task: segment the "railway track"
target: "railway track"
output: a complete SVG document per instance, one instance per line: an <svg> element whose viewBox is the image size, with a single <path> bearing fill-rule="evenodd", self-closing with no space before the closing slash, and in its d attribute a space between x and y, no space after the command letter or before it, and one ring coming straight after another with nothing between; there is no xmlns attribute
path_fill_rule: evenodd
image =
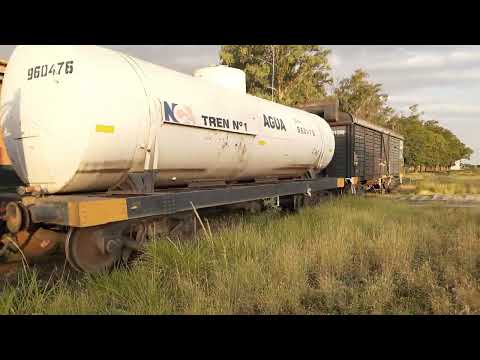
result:
<svg viewBox="0 0 480 360"><path fill-rule="evenodd" d="M447 207L480 208L480 195L466 194L468 195L445 195L439 194L425 195L407 194L409 195L394 194L389 197L399 201L406 201L412 205L419 206L433 204L440 204Z"/></svg>

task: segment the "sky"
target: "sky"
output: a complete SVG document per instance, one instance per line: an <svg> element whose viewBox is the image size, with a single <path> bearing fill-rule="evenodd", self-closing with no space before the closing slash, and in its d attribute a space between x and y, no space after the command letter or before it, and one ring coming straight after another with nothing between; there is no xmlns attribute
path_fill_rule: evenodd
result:
<svg viewBox="0 0 480 360"><path fill-rule="evenodd" d="M425 112L425 118L438 120L443 126L451 130L466 144L475 151L470 162L480 164L480 104L477 97L480 93L480 46L412 46L390 45L386 46L374 45L365 46L357 45L321 45L331 50L330 61L335 82L352 74L355 69L362 68L370 74L370 80L383 85L384 92L389 95L389 103L395 110L407 113L410 105L419 104L419 110ZM194 69L218 63L219 46L193 45L116 45L107 47L185 73L192 74ZM8 45L0 45L0 58L8 59L15 46Z"/></svg>

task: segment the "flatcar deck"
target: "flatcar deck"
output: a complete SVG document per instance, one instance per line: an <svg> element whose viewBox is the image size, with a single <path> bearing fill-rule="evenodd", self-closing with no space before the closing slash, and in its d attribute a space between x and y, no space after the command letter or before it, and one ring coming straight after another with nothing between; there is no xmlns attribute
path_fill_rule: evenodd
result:
<svg viewBox="0 0 480 360"><path fill-rule="evenodd" d="M234 185L217 188L193 189L179 189L143 194L135 194L105 193L86 195L56 195L37 198L31 197L23 197L23 203L29 208L32 223L39 223L61 225L73 227L87 227L128 220L145 218L154 216L169 215L189 210L220 206L271 198L316 192L335 189L344 187L344 178L326 178L273 183L271 184Z"/></svg>

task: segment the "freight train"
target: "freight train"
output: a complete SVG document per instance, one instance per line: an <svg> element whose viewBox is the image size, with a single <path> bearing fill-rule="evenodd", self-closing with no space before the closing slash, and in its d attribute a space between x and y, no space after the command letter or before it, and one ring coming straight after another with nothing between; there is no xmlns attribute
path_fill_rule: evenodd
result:
<svg viewBox="0 0 480 360"><path fill-rule="evenodd" d="M239 206L260 208L273 201L280 208L291 209L316 201L325 191L337 191L347 187L353 191L362 185L384 187L400 170L402 138L396 134L350 117L350 122L338 121L338 103L292 108L246 94L245 72L224 66L217 66L199 69L191 77L112 50L95 46L17 46L8 63L1 95L0 124L12 165L22 185L17 187L17 198L6 199L0 231L0 257L7 258L16 252L32 260L62 249L73 268L86 272L104 271L120 261L125 261L148 240L152 226L170 232L194 221L198 209ZM353 163L352 157L361 156L363 161L363 173L356 162L343 173L336 168L339 161ZM366 136L372 133L372 149ZM362 155L371 150L374 156Z"/></svg>

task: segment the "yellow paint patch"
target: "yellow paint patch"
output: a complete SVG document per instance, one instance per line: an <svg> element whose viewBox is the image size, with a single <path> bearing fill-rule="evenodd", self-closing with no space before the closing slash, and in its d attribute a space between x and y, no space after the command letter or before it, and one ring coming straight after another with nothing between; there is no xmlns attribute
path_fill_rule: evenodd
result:
<svg viewBox="0 0 480 360"><path fill-rule="evenodd" d="M265 145L266 143L266 141L265 140L261 140L257 143L260 145Z"/></svg>
<svg viewBox="0 0 480 360"><path fill-rule="evenodd" d="M70 201L68 205L69 209L69 225L77 227L84 227L100 225L112 222L127 220L128 216L127 204L125 199L95 199L97 200L75 201Z"/></svg>
<svg viewBox="0 0 480 360"><path fill-rule="evenodd" d="M109 133L114 133L115 129L114 126L108 125L96 125L96 132Z"/></svg>

